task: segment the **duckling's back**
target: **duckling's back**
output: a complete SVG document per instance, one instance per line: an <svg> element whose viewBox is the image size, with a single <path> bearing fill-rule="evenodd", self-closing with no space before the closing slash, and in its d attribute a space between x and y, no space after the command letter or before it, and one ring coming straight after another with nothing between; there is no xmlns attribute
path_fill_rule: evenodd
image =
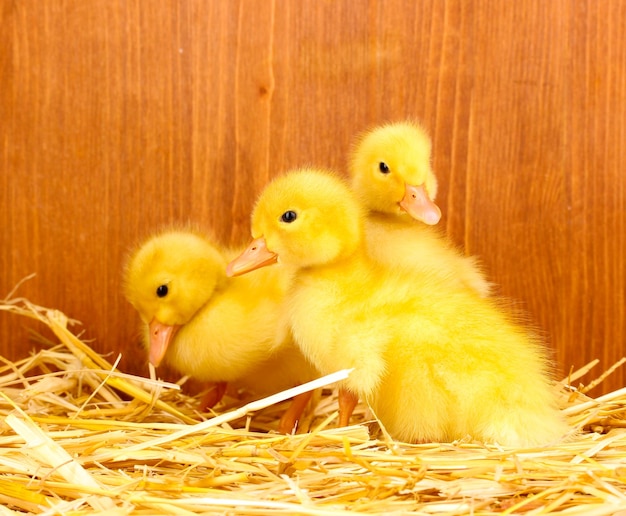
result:
<svg viewBox="0 0 626 516"><path fill-rule="evenodd" d="M537 335L525 325L515 321L501 302L480 297L468 289L450 288L432 278L416 276L413 284L415 296L390 326L394 334L385 353L386 371L377 394L372 400L374 410L395 437L411 441L464 439L468 437L479 440L513 446L525 446L545 444L560 439L566 432L567 428L557 408L547 352ZM397 405L384 402L400 397L406 401Z"/></svg>
<svg viewBox="0 0 626 516"><path fill-rule="evenodd" d="M490 294L492 285L486 278L478 259L472 256L466 256L449 241L437 228L414 222L408 215L392 215L376 213L370 213L366 222L366 237L369 255L374 259L389 265L411 268L437 274L450 281L471 288L484 298Z"/></svg>

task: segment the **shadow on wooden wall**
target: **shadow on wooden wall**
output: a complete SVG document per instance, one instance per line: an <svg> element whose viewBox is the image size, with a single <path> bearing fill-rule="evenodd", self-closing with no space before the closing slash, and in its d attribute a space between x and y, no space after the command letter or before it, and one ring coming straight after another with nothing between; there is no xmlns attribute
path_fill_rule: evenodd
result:
<svg viewBox="0 0 626 516"><path fill-rule="evenodd" d="M28 273L38 274L18 291L36 303L60 309L84 323L85 334L101 352L124 352L122 369L143 373L144 355L137 346L136 317L120 292L120 273L128 249L162 225L192 222L213 229L222 242L235 243L248 237L248 214L258 192L270 178L291 167L313 163L343 170L353 135L382 121L418 117L430 129L434 142L434 166L440 180L445 229L454 241L480 256L503 294L518 300L545 332L563 372L599 357L597 375L624 354L626 127L626 13L619 2L568 1L504 3L495 0L454 2L391 0L384 2L229 2L171 1L151 3L106 0L54 2L2 2L0 70L0 211L3 229L0 238L0 297ZM0 313L0 352L10 359L24 356L30 349L22 323ZM625 373L620 370L604 384L604 391L622 385Z"/></svg>

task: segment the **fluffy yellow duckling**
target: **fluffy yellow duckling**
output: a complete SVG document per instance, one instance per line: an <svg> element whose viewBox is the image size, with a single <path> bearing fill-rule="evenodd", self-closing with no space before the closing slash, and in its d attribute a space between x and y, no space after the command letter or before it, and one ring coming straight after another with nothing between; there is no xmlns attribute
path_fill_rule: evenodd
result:
<svg viewBox="0 0 626 516"><path fill-rule="evenodd" d="M227 273L235 276L276 261L294 268L294 282L287 299L292 333L303 352L323 374L345 368L355 368L340 389L340 424L346 424L358 397L367 401L393 438L409 442L447 441L469 437L477 440L513 446L543 445L558 439L567 432L552 391L544 349L536 337L505 315L492 298L484 298L435 274L389 265L369 257L364 240L364 210L353 192L338 176L317 169L296 170L271 182L258 199L252 218L253 241L244 253L228 265Z"/></svg>
<svg viewBox="0 0 626 516"><path fill-rule="evenodd" d="M422 126L409 122L401 122L379 126L363 135L353 148L349 167L354 191L358 194L369 211L366 231L370 252L376 258L384 261L438 271L456 281L460 281L484 296L488 295L491 285L484 277L476 258L465 256L434 228L430 227L439 221L442 213L434 201L437 191L437 180L431 166L431 141ZM418 225L413 218L424 223Z"/></svg>
<svg viewBox="0 0 626 516"><path fill-rule="evenodd" d="M138 312L144 324L144 344L149 350L149 360L155 367L164 361L181 373L202 381L214 383L215 387L202 402L206 406L213 406L224 394L227 382L234 382L239 387L260 395L271 394L313 379L316 372L293 343L287 327L282 304L290 280L284 270L235 279L227 278L225 272L227 256L231 259L236 253L221 251L206 238L191 231L168 231L150 238L134 253L125 270L125 296ZM308 401L309 395L303 395L294 402L281 421L280 430L290 432Z"/></svg>

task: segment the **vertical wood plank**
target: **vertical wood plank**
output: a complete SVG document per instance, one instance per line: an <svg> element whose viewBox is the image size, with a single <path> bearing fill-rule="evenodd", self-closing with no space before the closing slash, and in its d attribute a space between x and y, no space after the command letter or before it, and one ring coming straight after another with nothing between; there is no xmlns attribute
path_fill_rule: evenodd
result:
<svg viewBox="0 0 626 516"><path fill-rule="evenodd" d="M563 340L575 338L580 347L574 351L586 360L599 357L606 364L624 355L625 299L626 279L624 269L626 254L626 179L623 168L626 157L625 143L626 97L626 41L617 35L626 27L623 7L618 1L579 4L573 13L574 37L571 42L573 75L576 81L572 86L571 130L568 149L571 165L571 209L569 221L574 247L572 251L572 272L569 285L568 317L557 331Z"/></svg>

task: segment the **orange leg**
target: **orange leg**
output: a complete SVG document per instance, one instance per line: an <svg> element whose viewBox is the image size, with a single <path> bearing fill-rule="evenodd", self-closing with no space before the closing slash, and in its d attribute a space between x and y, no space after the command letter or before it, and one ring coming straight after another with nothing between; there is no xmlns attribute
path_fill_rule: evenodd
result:
<svg viewBox="0 0 626 516"><path fill-rule="evenodd" d="M300 394L294 397L289 407L282 416L280 420L278 429L280 433L292 434L297 427L298 422L304 410L312 397L312 391Z"/></svg>
<svg viewBox="0 0 626 516"><path fill-rule="evenodd" d="M341 427L349 425L350 419L353 412L358 402L358 396L350 391L344 388L340 388L338 393L339 415L339 426Z"/></svg>
<svg viewBox="0 0 626 516"><path fill-rule="evenodd" d="M227 382L215 382L209 384L210 389L202 398L200 402L200 410L204 411L213 407L221 400L226 390L227 386Z"/></svg>

